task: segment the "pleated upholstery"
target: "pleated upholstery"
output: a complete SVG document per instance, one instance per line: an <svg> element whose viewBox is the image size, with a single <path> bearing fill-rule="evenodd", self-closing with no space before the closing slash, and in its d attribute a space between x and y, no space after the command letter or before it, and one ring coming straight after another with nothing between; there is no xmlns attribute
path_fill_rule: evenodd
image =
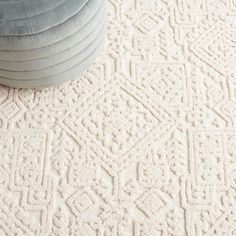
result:
<svg viewBox="0 0 236 236"><path fill-rule="evenodd" d="M14 36L18 36L36 34L61 24L68 19L73 16L79 13L80 11L89 0L67 0L61 1L61 4L59 4L54 0L53 1L55 6L51 6L51 1L39 0L40 1L35 0L31 1L29 0L27 1L17 1L9 2L9 1L1 3L0 4L1 23L0 28L1 35ZM29 12L35 15L28 15L28 11Z"/></svg>
<svg viewBox="0 0 236 236"><path fill-rule="evenodd" d="M0 83L11 86L24 88L31 87L41 87L59 84L70 79L79 74L94 62L104 43L106 31L106 0L26 0L0 1Z"/></svg>

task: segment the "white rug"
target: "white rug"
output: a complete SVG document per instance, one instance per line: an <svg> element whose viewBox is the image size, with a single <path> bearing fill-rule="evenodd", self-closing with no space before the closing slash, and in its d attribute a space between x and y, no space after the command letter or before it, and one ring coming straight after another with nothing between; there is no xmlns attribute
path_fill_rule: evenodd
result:
<svg viewBox="0 0 236 236"><path fill-rule="evenodd" d="M1 87L0 96L0 235L33 236L201 236L236 236L236 0L109 0L109 24L107 48L96 64L89 68L78 81L73 81L56 88L50 88L43 90L20 90Z"/></svg>

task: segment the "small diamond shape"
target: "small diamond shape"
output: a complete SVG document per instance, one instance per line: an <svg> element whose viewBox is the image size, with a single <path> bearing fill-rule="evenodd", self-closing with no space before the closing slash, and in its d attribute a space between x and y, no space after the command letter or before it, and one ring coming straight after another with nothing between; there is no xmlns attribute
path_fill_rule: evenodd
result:
<svg viewBox="0 0 236 236"><path fill-rule="evenodd" d="M164 193L160 192L153 188L154 189L151 189L142 194L140 198L138 199L136 203L139 209L143 211L148 217L156 217L157 215L162 213L162 212L167 210L170 200Z"/></svg>
<svg viewBox="0 0 236 236"><path fill-rule="evenodd" d="M0 112L5 120L7 121L11 120L11 121L15 120L16 121L25 111L26 110L24 106L20 101L16 100L17 101L10 101L6 103L3 104L0 108Z"/></svg>
<svg viewBox="0 0 236 236"><path fill-rule="evenodd" d="M86 191L77 191L67 200L67 204L68 204L72 211L76 216L80 215L90 208L95 204L95 199Z"/></svg>
<svg viewBox="0 0 236 236"><path fill-rule="evenodd" d="M84 193L82 194L75 199L74 203L79 212L83 212L87 209L93 205L93 202L88 195L89 194Z"/></svg>
<svg viewBox="0 0 236 236"><path fill-rule="evenodd" d="M151 195L147 197L144 201L144 205L151 208L148 210L150 210L154 213L159 211L159 210L165 206L165 203L164 202L157 194L153 193Z"/></svg>
<svg viewBox="0 0 236 236"><path fill-rule="evenodd" d="M221 22L214 25L208 30L204 33L195 41L190 45L190 50L199 58L206 63L219 72L223 74L227 74L232 65L232 61L234 61L236 57L236 40L235 42L236 35L236 31L233 27Z"/></svg>
<svg viewBox="0 0 236 236"><path fill-rule="evenodd" d="M2 113L5 117L7 119L9 119L15 115L20 111L20 109L18 105L15 103L13 102L7 105L3 108Z"/></svg>
<svg viewBox="0 0 236 236"><path fill-rule="evenodd" d="M143 17L136 22L135 23L134 25L140 30L144 33L146 33L152 30L163 22L162 21L160 18L159 20L152 16L148 15L144 15Z"/></svg>
<svg viewBox="0 0 236 236"><path fill-rule="evenodd" d="M225 102L222 106L221 109L223 113L229 117L236 116L236 104L231 101L227 101L229 102Z"/></svg>

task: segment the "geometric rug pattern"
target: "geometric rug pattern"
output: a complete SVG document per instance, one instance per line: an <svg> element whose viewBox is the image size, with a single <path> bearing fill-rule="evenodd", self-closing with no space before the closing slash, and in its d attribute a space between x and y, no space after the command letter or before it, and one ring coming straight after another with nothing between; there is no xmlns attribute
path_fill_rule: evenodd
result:
<svg viewBox="0 0 236 236"><path fill-rule="evenodd" d="M102 54L93 65L78 78L60 86L43 89L16 89L0 86L0 235L51 236L210 236L236 236L236 41L236 0L108 0L109 19L106 45Z"/></svg>

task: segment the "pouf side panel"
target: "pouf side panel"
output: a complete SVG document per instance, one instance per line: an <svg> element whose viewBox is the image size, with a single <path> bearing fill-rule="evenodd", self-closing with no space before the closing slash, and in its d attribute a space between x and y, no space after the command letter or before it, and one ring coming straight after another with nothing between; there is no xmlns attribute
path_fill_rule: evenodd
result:
<svg viewBox="0 0 236 236"><path fill-rule="evenodd" d="M90 21L100 10L105 4L105 0L90 0L84 9L84 10L72 18L66 21L60 26L54 27L49 30L42 32L42 33L29 36L21 37L16 37L0 36L0 50L13 50L11 51L20 50L25 50L41 48L58 42L74 33L80 29Z"/></svg>
<svg viewBox="0 0 236 236"><path fill-rule="evenodd" d="M66 49L85 39L89 34L91 34L100 23L102 20L105 13L105 9L103 5L103 8L85 25L81 28L80 28L74 33L65 38L60 41L41 48L24 50L15 50L17 51L9 50L0 50L0 57L1 61L22 61L38 59L57 54L57 53Z"/></svg>
<svg viewBox="0 0 236 236"><path fill-rule="evenodd" d="M5 78L0 76L0 83L9 86L17 88L34 88L52 86L60 84L69 80L76 76L78 77L81 73L93 63L94 63L96 58L99 54L102 48L103 48L104 42L101 44L99 48L98 48L91 54L81 63L79 64L59 75L50 77L46 79L32 80L13 80Z"/></svg>
<svg viewBox="0 0 236 236"><path fill-rule="evenodd" d="M0 71L2 70L13 71L29 71L40 70L60 63L81 52L84 48L88 47L91 43L99 37L99 35L104 33L103 29L106 21L106 17L104 15L101 20L94 30L81 41L78 42L74 44L71 43L70 47L66 48L61 51L54 54L53 55L40 58L33 59L21 61L8 61L0 60ZM53 44L50 48L51 52L55 49Z"/></svg>
<svg viewBox="0 0 236 236"><path fill-rule="evenodd" d="M95 40L82 51L82 52L78 53L67 60L60 63L56 65L49 67L45 69L34 71L26 71L20 72L14 71L0 70L0 76L8 78L17 80L18 79L32 79L30 80L36 79L40 79L49 76L54 76L55 74L59 74L66 70L67 70L73 67L77 64L82 61L96 49L100 45L102 40L103 40L105 32L105 28L104 26L103 32L98 36L96 40Z"/></svg>
<svg viewBox="0 0 236 236"><path fill-rule="evenodd" d="M3 19L0 22L0 36L21 36L28 35L37 34L52 28L61 24L67 20L80 12L83 7L87 4L88 0L80 0L79 5L77 0L67 0L60 5L56 7L51 10L35 16L29 17L22 19L11 20L7 21ZM20 11L29 11L27 5ZM16 8L14 7L8 10L8 14L11 14L11 10ZM44 3L47 4L49 3Z"/></svg>

